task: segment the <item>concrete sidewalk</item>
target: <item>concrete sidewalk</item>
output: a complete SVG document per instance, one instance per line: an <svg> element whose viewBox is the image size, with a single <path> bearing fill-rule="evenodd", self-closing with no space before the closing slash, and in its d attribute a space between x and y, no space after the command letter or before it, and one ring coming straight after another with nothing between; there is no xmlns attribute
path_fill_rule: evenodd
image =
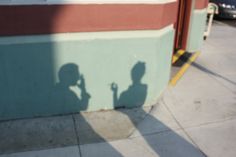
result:
<svg viewBox="0 0 236 157"><path fill-rule="evenodd" d="M204 45L202 53L198 59L175 87L169 87L159 102L152 107L132 109L132 110L121 109L116 111L107 111L92 113L77 114L64 116L0 122L0 157L107 157L203 157L207 156L212 157L236 157L236 55L235 51L236 29L219 23L213 25L213 31L211 35Z"/></svg>

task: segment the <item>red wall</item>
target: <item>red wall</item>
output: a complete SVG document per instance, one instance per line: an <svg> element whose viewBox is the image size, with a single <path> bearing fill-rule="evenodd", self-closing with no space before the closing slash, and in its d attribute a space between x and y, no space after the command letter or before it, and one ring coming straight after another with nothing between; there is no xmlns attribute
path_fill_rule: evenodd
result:
<svg viewBox="0 0 236 157"><path fill-rule="evenodd" d="M140 4L114 4L116 5L108 4L98 5L93 4L83 5L45 5L23 6L0 6L0 24L1 22L0 36L20 35L41 34L57 33L74 32L87 32L104 31L127 30L137 30L156 29L160 29L165 27L171 24L175 23L176 19L177 11L177 1L172 3L162 4L146 4L148 5Z"/></svg>
<svg viewBox="0 0 236 157"><path fill-rule="evenodd" d="M202 9L207 8L208 4L208 0L196 0L195 3L195 9Z"/></svg>

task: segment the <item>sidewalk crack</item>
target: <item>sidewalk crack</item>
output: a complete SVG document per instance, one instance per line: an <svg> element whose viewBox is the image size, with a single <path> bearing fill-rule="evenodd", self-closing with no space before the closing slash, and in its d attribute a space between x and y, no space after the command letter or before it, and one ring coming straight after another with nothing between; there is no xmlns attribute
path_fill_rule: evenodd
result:
<svg viewBox="0 0 236 157"><path fill-rule="evenodd" d="M76 120L74 114L70 115L72 116L73 124L76 137L77 144L79 151L79 157L82 157L82 154L80 145L80 141L77 128L76 125Z"/></svg>
<svg viewBox="0 0 236 157"><path fill-rule="evenodd" d="M203 156L208 157L201 149L199 146L188 133L180 123L169 108L168 106L162 98L161 102L162 100L163 104L171 115L174 120L180 128L180 130L182 130L185 134L196 147L203 155Z"/></svg>

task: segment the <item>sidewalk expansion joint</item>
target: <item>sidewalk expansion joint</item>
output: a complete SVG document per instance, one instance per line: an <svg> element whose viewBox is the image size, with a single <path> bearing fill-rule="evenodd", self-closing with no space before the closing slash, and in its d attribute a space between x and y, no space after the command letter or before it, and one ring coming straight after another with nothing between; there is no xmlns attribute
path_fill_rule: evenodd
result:
<svg viewBox="0 0 236 157"><path fill-rule="evenodd" d="M82 154L80 146L80 141L77 128L76 125L76 120L74 116L74 114L70 115L72 116L73 124L76 137L78 149L79 149L79 156L82 157Z"/></svg>
<svg viewBox="0 0 236 157"><path fill-rule="evenodd" d="M137 129L138 131L137 127L138 129L139 124L141 124L141 122L145 120L148 116L150 114L151 114L152 109L153 111L154 106L151 106L151 109L147 112L146 113L142 120L135 126L131 132L127 137L127 138L131 138L131 137L134 133Z"/></svg>
<svg viewBox="0 0 236 157"><path fill-rule="evenodd" d="M182 130L185 134L196 147L202 154L203 156L208 157L200 148L199 146L194 140L188 133L177 119L172 112L168 106L162 98L162 101L164 105L168 111L171 115L174 120L180 128L180 130Z"/></svg>
<svg viewBox="0 0 236 157"><path fill-rule="evenodd" d="M194 128L207 126L210 125L217 124L230 121L236 120L236 116L232 116L234 117L228 117L230 118L215 121L209 122L204 123L193 126L184 127L187 129L191 129Z"/></svg>

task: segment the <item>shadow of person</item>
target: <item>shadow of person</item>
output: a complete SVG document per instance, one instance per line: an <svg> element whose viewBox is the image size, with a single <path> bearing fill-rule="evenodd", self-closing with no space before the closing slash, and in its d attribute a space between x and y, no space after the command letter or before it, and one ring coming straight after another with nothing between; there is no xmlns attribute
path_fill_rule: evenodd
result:
<svg viewBox="0 0 236 157"><path fill-rule="evenodd" d="M149 146L158 156L163 157L190 157L188 156L197 157L204 157L205 155L199 149L172 130L167 126L151 114L147 113L142 107L146 101L148 85L142 83L142 79L144 76L146 70L146 66L144 62L137 62L132 69L131 72L132 85L129 86L127 90L122 92L118 98L118 86L115 82L111 84L111 89L113 93L113 104L116 109L126 115L127 115L134 125L139 133ZM148 132L148 128L139 127L137 123L136 116L124 108L132 108L135 107L139 114L147 115L144 120L149 120L145 123L152 123L148 126L156 125L156 128L160 129L167 131L167 134L162 133L162 135L154 134L154 133L159 131L157 130ZM146 126L148 125L144 125L144 127Z"/></svg>
<svg viewBox="0 0 236 157"><path fill-rule="evenodd" d="M74 113L82 111L87 109L89 101L89 99L92 97L87 93L86 89L85 82L83 75L79 73L79 68L76 64L70 63L62 66L59 71L58 74L59 81L54 87L51 98L51 104L55 105L55 108L61 110L56 112L60 113ZM81 92L81 98L78 97L75 93L75 92L70 89L70 87L77 87ZM80 81L79 85L78 81Z"/></svg>
<svg viewBox="0 0 236 157"><path fill-rule="evenodd" d="M56 84L52 93L51 103L55 104L54 109L57 113L55 114L61 113L65 114L74 113L72 116L76 126L75 125L76 131L78 136L83 135L81 136L92 137L93 139L88 138L88 141L81 141L78 137L77 142L79 145L86 144L84 143L89 144L97 143L97 141L102 142L104 142L103 145L108 151L112 152L115 157L122 157L122 155L114 148L102 137L96 132L83 115L84 114L80 114L76 115L75 113L78 113L87 109L89 104L89 101L91 97L89 93L88 93L86 89L85 80L82 74L80 74L78 65L77 65L73 63L70 63L63 65L58 72L59 82L57 83ZM74 91L69 88L72 87L76 87L81 91L80 98L77 95ZM100 150L96 152L97 156L102 156L103 152ZM82 126L85 128L78 128Z"/></svg>
<svg viewBox="0 0 236 157"><path fill-rule="evenodd" d="M115 106L115 108L125 107L127 108L138 107L143 105L146 99L147 93L147 85L142 83L141 80L145 73L145 63L141 62L137 62L139 63L135 64L131 71L132 85L128 87L128 88L126 91L122 92L118 100L118 88L117 84L113 83L112 82L111 88L113 92L113 102Z"/></svg>

